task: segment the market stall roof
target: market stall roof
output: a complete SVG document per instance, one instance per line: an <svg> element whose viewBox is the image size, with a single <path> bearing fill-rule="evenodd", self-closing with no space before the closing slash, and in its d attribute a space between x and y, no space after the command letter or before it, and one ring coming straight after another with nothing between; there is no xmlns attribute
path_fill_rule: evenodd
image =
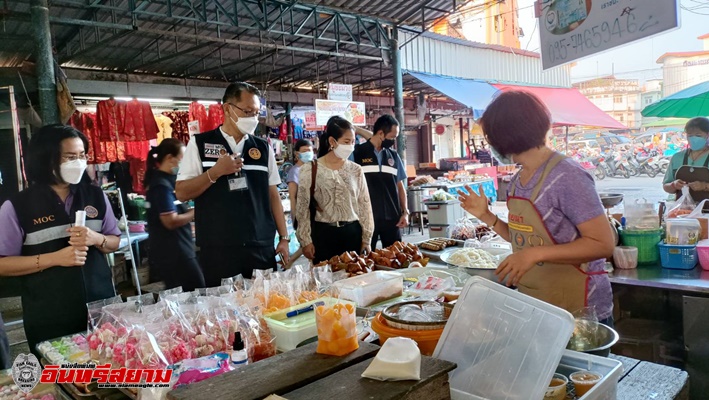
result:
<svg viewBox="0 0 709 400"><path fill-rule="evenodd" d="M678 92L649 105L642 110L641 114L645 117L669 117L690 118L709 115L709 82L703 82Z"/></svg>
<svg viewBox="0 0 709 400"><path fill-rule="evenodd" d="M664 118L654 121L644 122L642 125L643 128L664 127L684 127L689 119L687 118Z"/></svg>
<svg viewBox="0 0 709 400"><path fill-rule="evenodd" d="M490 83L483 81L448 77L409 72L410 75L449 97L472 109L476 118L482 115L484 110L498 92L508 90L520 90L532 93L541 99L551 111L553 125L558 126L578 126L599 127L617 129L625 129L626 127L605 113L588 100L577 89L513 85L509 84Z"/></svg>

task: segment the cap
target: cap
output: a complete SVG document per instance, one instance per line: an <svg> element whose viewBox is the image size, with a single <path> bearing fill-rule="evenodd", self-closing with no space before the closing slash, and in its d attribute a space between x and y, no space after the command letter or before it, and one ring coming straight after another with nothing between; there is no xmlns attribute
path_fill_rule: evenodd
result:
<svg viewBox="0 0 709 400"><path fill-rule="evenodd" d="M238 332L235 332L235 336L233 344L233 350L235 351L239 351L244 350L245 345L244 344L243 340L242 340L240 332L236 331Z"/></svg>

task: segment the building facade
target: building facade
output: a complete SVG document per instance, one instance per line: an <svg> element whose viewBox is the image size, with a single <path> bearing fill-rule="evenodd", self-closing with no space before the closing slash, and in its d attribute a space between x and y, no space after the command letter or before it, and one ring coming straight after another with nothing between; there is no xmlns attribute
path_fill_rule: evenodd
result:
<svg viewBox="0 0 709 400"><path fill-rule="evenodd" d="M666 97L687 88L703 82L709 81L709 34L706 34L697 38L703 42L703 50L699 51L677 52L671 52L663 54L656 62L663 65L663 96Z"/></svg>
<svg viewBox="0 0 709 400"><path fill-rule="evenodd" d="M644 97L642 88L638 80L628 79L618 79L612 76L580 82L573 84L573 86L595 105L607 114L631 129L639 129L642 125L642 118L641 111L643 107Z"/></svg>

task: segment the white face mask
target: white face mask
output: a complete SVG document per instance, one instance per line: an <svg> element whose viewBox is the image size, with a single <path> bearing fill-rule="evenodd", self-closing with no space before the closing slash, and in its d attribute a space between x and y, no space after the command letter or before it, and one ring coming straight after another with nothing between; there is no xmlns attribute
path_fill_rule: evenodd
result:
<svg viewBox="0 0 709 400"><path fill-rule="evenodd" d="M85 160L78 159L74 160L65 162L60 165L60 169L61 179L65 182L71 184L77 184L80 182L83 175L87 167L87 161Z"/></svg>
<svg viewBox="0 0 709 400"><path fill-rule="evenodd" d="M333 150L336 156L341 159L346 160L350 157L354 150L354 144L348 145L342 144L338 144Z"/></svg>
<svg viewBox="0 0 709 400"><path fill-rule="evenodd" d="M238 120L234 120L234 118L230 116L231 120L243 135L250 135L254 133L257 127L259 122L258 120L258 116L248 117L238 117Z"/></svg>

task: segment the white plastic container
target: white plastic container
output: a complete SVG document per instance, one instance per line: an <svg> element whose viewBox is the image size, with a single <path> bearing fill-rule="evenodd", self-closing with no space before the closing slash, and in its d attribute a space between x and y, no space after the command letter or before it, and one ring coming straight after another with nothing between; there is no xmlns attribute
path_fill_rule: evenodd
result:
<svg viewBox="0 0 709 400"><path fill-rule="evenodd" d="M623 372L622 362L612 359L573 351L569 350L565 350L557 368L557 372L563 374L567 377L574 372L585 370L598 373L602 375L603 379L595 385L583 396L578 400L615 400L617 396L617 384Z"/></svg>
<svg viewBox="0 0 709 400"><path fill-rule="evenodd" d="M463 209L460 205L460 201L456 200L450 200L448 201L426 201L424 203L427 208L427 213L429 224L436 225L454 225L456 221L462 218L465 214Z"/></svg>
<svg viewBox="0 0 709 400"><path fill-rule="evenodd" d="M666 220L666 244L677 245L690 245L697 244L701 233L701 227L699 222L697 219L689 218L672 218Z"/></svg>
<svg viewBox="0 0 709 400"><path fill-rule="evenodd" d="M317 329L314 311L308 312L289 318L281 320L273 318L279 314L283 315L288 312L305 308L317 302L321 301L328 305L335 304L339 300L326 297L317 300L308 302L282 310L264 315L264 319L268 326L271 333L275 338L275 343L278 350L284 352L295 349L297 345L306 340L317 336ZM355 304L347 301L340 300L341 303L348 303Z"/></svg>
<svg viewBox="0 0 709 400"><path fill-rule="evenodd" d="M358 307L365 307L383 302L402 295L403 291L403 275L397 272L383 271L375 271L373 272L335 282L335 286L340 290L340 298L355 302Z"/></svg>
<svg viewBox="0 0 709 400"><path fill-rule="evenodd" d="M572 315L566 311L480 277L473 277L466 283L434 352L434 357L457 363L458 368L450 373L451 399L479 400L488 399L522 400L542 399L562 356L575 325Z"/></svg>
<svg viewBox="0 0 709 400"><path fill-rule="evenodd" d="M435 225L429 224L429 238L451 238L451 225Z"/></svg>

